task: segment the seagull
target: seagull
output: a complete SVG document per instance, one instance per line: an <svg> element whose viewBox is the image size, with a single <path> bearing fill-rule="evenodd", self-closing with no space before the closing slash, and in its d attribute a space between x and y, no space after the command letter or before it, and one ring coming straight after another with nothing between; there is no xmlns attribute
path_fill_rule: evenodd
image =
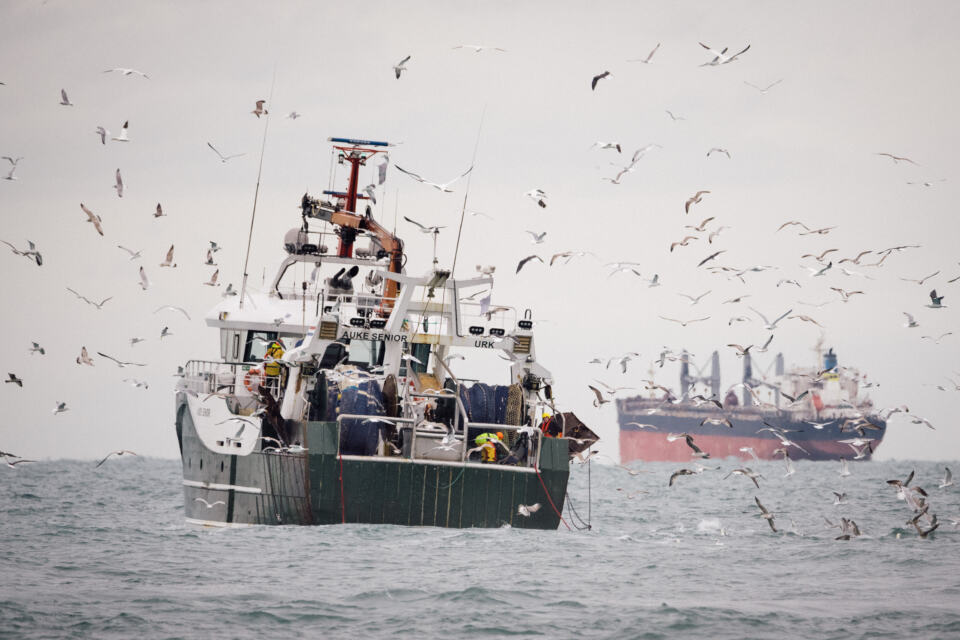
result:
<svg viewBox="0 0 960 640"><path fill-rule="evenodd" d="M11 181L18 180L14 175L19 161L23 159L22 157L13 158L8 156L4 156L1 158L8 160L12 166L9 173L4 179Z"/></svg>
<svg viewBox="0 0 960 640"><path fill-rule="evenodd" d="M775 533L779 532L778 531L775 526L773 516L760 502L758 498L755 495L755 501L761 512L761 516L766 519L771 529Z"/></svg>
<svg viewBox="0 0 960 640"><path fill-rule="evenodd" d="M686 236L680 241L676 241L670 244L670 252L672 252L677 246L681 246L685 247L692 241L699 238L695 236Z"/></svg>
<svg viewBox="0 0 960 640"><path fill-rule="evenodd" d="M721 51L717 51L701 42L699 44L715 56L710 62L705 63L699 66L716 66L720 64L727 64L738 59L738 57L750 49L750 45L749 44L742 50L737 53L730 56L724 55L728 48L725 48Z"/></svg>
<svg viewBox="0 0 960 640"><path fill-rule="evenodd" d="M834 287L830 287L830 289L838 293L841 297L844 303L848 302L850 297L857 294L864 294L864 291L846 291L840 288Z"/></svg>
<svg viewBox="0 0 960 640"><path fill-rule="evenodd" d="M211 503L202 498L197 497L193 500L196 502L201 502L205 507L209 509L215 506L220 505L227 505L224 501L220 500L214 501L216 502Z"/></svg>
<svg viewBox="0 0 960 640"><path fill-rule="evenodd" d="M473 165L461 174L445 183L436 183L425 180L417 174L407 170L402 169L399 165L395 165L396 169L412 177L419 182L433 187L445 193L452 193L453 191L447 187L451 185L467 175L473 170Z"/></svg>
<svg viewBox="0 0 960 640"><path fill-rule="evenodd" d="M146 366L145 364L132 362L127 362L119 360L118 359L98 351L98 355L113 361L117 364L120 369L126 366Z"/></svg>
<svg viewBox="0 0 960 640"><path fill-rule="evenodd" d="M540 509L540 503L536 503L531 505L524 505L522 504L518 505L518 514L527 517L536 512Z"/></svg>
<svg viewBox="0 0 960 640"><path fill-rule="evenodd" d="M160 337L161 339L165 337L173 335L169 330L167 326L164 326L161 331Z"/></svg>
<svg viewBox="0 0 960 640"><path fill-rule="evenodd" d="M712 216L705 219L698 225L684 225L684 227L700 233L706 231L706 225L711 221L715 219L715 216Z"/></svg>
<svg viewBox="0 0 960 640"><path fill-rule="evenodd" d="M842 477L846 477L851 475L848 464L847 460L842 457L840 458L841 468L838 474Z"/></svg>
<svg viewBox="0 0 960 640"><path fill-rule="evenodd" d="M88 219L87 221L92 223L99 234L103 236L104 234L102 226L102 220L100 216L96 215L90 210L81 202L80 206L83 212L87 215Z"/></svg>
<svg viewBox="0 0 960 640"><path fill-rule="evenodd" d="M219 272L218 268L212 275L209 281L201 284L215 287L221 285L217 281Z"/></svg>
<svg viewBox="0 0 960 640"><path fill-rule="evenodd" d="M123 75L128 77L134 74L141 76L144 78L149 79L148 75L142 72L135 69L129 68L114 68L103 71L103 73L117 72Z"/></svg>
<svg viewBox="0 0 960 640"><path fill-rule="evenodd" d="M749 446L746 446L739 449L740 452L749 453L753 457L755 461L760 462L760 460L753 448Z"/></svg>
<svg viewBox="0 0 960 640"><path fill-rule="evenodd" d="M599 407L606 403L610 403L610 400L604 398L602 392L598 389L589 384L588 387L594 393L596 397L593 403L593 407Z"/></svg>
<svg viewBox="0 0 960 640"><path fill-rule="evenodd" d="M223 291L222 297L226 297L238 295L238 293L233 287L232 283L228 283L227 288Z"/></svg>
<svg viewBox="0 0 960 640"><path fill-rule="evenodd" d="M404 58L397 64L393 66L393 71L394 69L396 79L400 79L401 75L401 72L408 69L404 66L411 58L410 54Z"/></svg>
<svg viewBox="0 0 960 640"><path fill-rule="evenodd" d="M291 111L285 118L294 120L302 116L301 115L295 111Z"/></svg>
<svg viewBox="0 0 960 640"><path fill-rule="evenodd" d="M255 109L250 112L258 118L258 120L261 115L265 115L269 113L264 107L266 100L260 100L255 101Z"/></svg>
<svg viewBox="0 0 960 640"><path fill-rule="evenodd" d="M760 93L765 95L768 91L778 84L784 80L782 78L763 88L746 81L743 83L759 91Z"/></svg>
<svg viewBox="0 0 960 640"><path fill-rule="evenodd" d="M119 167L115 173L115 184L112 188L116 189L118 197L122 197L124 188L122 179Z"/></svg>
<svg viewBox="0 0 960 640"><path fill-rule="evenodd" d="M8 379L3 381L6 383L13 383L22 388L24 382L16 374L12 373L8 373Z"/></svg>
<svg viewBox="0 0 960 640"><path fill-rule="evenodd" d="M85 346L83 346L80 355L76 359L76 364L83 364L91 366L94 366L93 360L89 357L88 352Z"/></svg>
<svg viewBox="0 0 960 640"><path fill-rule="evenodd" d="M546 231L538 233L531 231L527 230L526 232L532 236L531 244L542 244L547 233Z"/></svg>
<svg viewBox="0 0 960 640"><path fill-rule="evenodd" d="M917 166L921 166L912 160L906 157L897 156L893 154L885 152L879 152L874 155L889 157L895 164L899 164L901 161L908 162Z"/></svg>
<svg viewBox="0 0 960 640"><path fill-rule="evenodd" d="M65 90L66 89L61 89L61 99L59 104L63 106L75 106L69 99Z"/></svg>
<svg viewBox="0 0 960 640"><path fill-rule="evenodd" d="M707 424L720 425L724 425L729 428L733 428L731 421L725 417L720 418L706 418L700 422L701 427Z"/></svg>
<svg viewBox="0 0 960 640"><path fill-rule="evenodd" d="M45 355L45 349L35 342L32 342L32 347L28 350L31 354L37 352L39 352L41 355Z"/></svg>
<svg viewBox="0 0 960 640"><path fill-rule="evenodd" d="M419 228L422 233L431 233L438 234L440 229L447 228L444 226L426 226L416 221L404 216L404 220L415 225Z"/></svg>
<svg viewBox="0 0 960 640"><path fill-rule="evenodd" d="M110 457L115 455L120 456L127 454L137 456L135 452L128 450L117 450L109 453L95 465L95 469L99 467L107 461Z"/></svg>
<svg viewBox="0 0 960 640"><path fill-rule="evenodd" d="M669 321L675 322L681 324L681 326L685 327L689 324L696 322L708 320L710 316L683 321L681 320L670 318L662 316L658 316L662 319Z"/></svg>
<svg viewBox="0 0 960 640"><path fill-rule="evenodd" d="M765 324L765 329L772 331L776 329L777 323L784 319L788 314L792 313L793 309L790 309L777 318L772 322L769 321L766 316L765 316L753 307L747 307L755 313L762 319Z"/></svg>
<svg viewBox="0 0 960 640"><path fill-rule="evenodd" d="M912 185L920 185L926 187L932 187L935 182L943 182L947 179L943 178L938 180L933 181L929 180L917 181L909 181L905 184Z"/></svg>
<svg viewBox="0 0 960 640"><path fill-rule="evenodd" d="M595 90L596 87L599 80L603 79L611 75L609 71L605 71L593 77L591 83L591 90Z"/></svg>
<svg viewBox="0 0 960 640"><path fill-rule="evenodd" d="M150 287L150 282L142 265L139 269L139 276L140 280L139 284L144 291Z"/></svg>
<svg viewBox="0 0 960 640"><path fill-rule="evenodd" d="M706 263L715 258L727 250L720 250L710 255L704 259L700 263L696 266L699 267Z"/></svg>
<svg viewBox="0 0 960 640"><path fill-rule="evenodd" d="M105 145L106 138L110 135L110 132L103 127L102 126L98 126L95 133L100 136L102 145Z"/></svg>
<svg viewBox="0 0 960 640"><path fill-rule="evenodd" d="M845 492L837 492L832 492L835 497L834 505L844 505L848 504L846 500L847 496Z"/></svg>
<svg viewBox="0 0 960 640"><path fill-rule="evenodd" d="M687 120L686 119L685 117L676 115L669 110L665 110L668 115L670 116L673 121L683 120Z"/></svg>
<svg viewBox="0 0 960 640"><path fill-rule="evenodd" d="M11 462L5 458L4 461L7 465L7 466L11 468L16 469L16 465L23 463L32 463L37 462L32 460L22 459Z"/></svg>
<svg viewBox="0 0 960 640"><path fill-rule="evenodd" d="M371 201L375 205L376 203L376 191L375 193L376 186L372 183L363 188L363 191L366 195Z"/></svg>
<svg viewBox="0 0 960 640"><path fill-rule="evenodd" d="M125 121L122 127L120 136L110 138L114 141L125 142L129 142L128 133L129 121Z"/></svg>
<svg viewBox="0 0 960 640"><path fill-rule="evenodd" d="M217 266L214 260L213 255L213 251L210 249L208 249L206 259L204 264L208 266Z"/></svg>
<svg viewBox="0 0 960 640"><path fill-rule="evenodd" d="M163 310L167 310L167 309L171 310L178 311L184 315L188 320L192 320L190 316L184 308L176 306L170 305L165 305L157 308L153 313L155 314Z"/></svg>
<svg viewBox="0 0 960 640"><path fill-rule="evenodd" d="M161 267L177 267L177 263L173 263L174 255L174 245L171 245L167 253L163 262L158 265Z"/></svg>
<svg viewBox="0 0 960 640"><path fill-rule="evenodd" d="M945 473L943 479L938 486L938 488L945 488L953 485L952 474L949 468L945 466Z"/></svg>
<svg viewBox="0 0 960 640"><path fill-rule="evenodd" d="M131 347L135 345L140 342L145 341L145 339L143 338L138 337L134 337L129 339Z"/></svg>
<svg viewBox="0 0 960 640"><path fill-rule="evenodd" d="M655 430L660 430L657 426L650 424L646 423L628 422L625 426L633 426L639 429L643 429L648 428Z"/></svg>
<svg viewBox="0 0 960 640"><path fill-rule="evenodd" d="M706 459L710 457L710 454L704 452L695 444L693 436L687 433L678 433L680 434L670 433L666 438L668 442L672 442L678 439L683 438L688 446L693 451L692 456Z"/></svg>
<svg viewBox="0 0 960 640"><path fill-rule="evenodd" d="M815 234L820 235L826 235L832 230L836 228L836 225L817 229L809 230L799 233L798 235L811 235Z"/></svg>
<svg viewBox="0 0 960 640"><path fill-rule="evenodd" d="M602 142L598 141L591 145L591 148L599 147L601 150L606 149L614 149L618 151L618 153L622 153L622 148L620 144L615 142Z"/></svg>
<svg viewBox="0 0 960 640"><path fill-rule="evenodd" d="M727 150L722 148L712 147L707 153L707 157L708 157L715 152L719 154L721 153L726 155L729 159L731 158L730 154Z"/></svg>
<svg viewBox="0 0 960 640"><path fill-rule="evenodd" d="M685 212L688 213L692 204L695 204L701 202L702 196L705 194L712 193L708 190L699 190L691 197L686 201L685 206Z"/></svg>
<svg viewBox="0 0 960 640"><path fill-rule="evenodd" d="M668 484L668 486L672 486L676 478L683 475L694 475L698 473L692 469L683 468L674 472L670 477Z"/></svg>
<svg viewBox="0 0 960 640"><path fill-rule="evenodd" d="M749 467L745 467L733 470L724 477L724 480L732 475L741 475L748 478L752 480L756 487L759 488L759 484L756 479L764 477L760 474L751 470Z"/></svg>
<svg viewBox="0 0 960 640"><path fill-rule="evenodd" d="M940 308L946 308L941 302L945 296L938 296L936 291L934 288L929 295L931 300L931 304L925 306L929 308L939 309Z"/></svg>
<svg viewBox="0 0 960 640"><path fill-rule="evenodd" d="M522 268L530 261L534 259L538 260L542 263L544 262L540 256L536 255L530 255L520 260L518 264L516 269L516 273L519 273Z"/></svg>
<svg viewBox="0 0 960 640"><path fill-rule="evenodd" d="M533 200L542 208L546 208L547 205L545 201L547 195L542 189L536 188L538 189L532 189L524 194L525 195Z"/></svg>
<svg viewBox="0 0 960 640"><path fill-rule="evenodd" d="M626 61L631 62L640 62L645 64L649 64L652 58L659 48L661 43L658 43L650 52L645 58L631 59Z"/></svg>
<svg viewBox="0 0 960 640"><path fill-rule="evenodd" d="M932 341L936 344L939 345L942 339L948 336L953 335L953 332L946 332L935 338L932 336L921 336L921 339L928 339Z"/></svg>
<svg viewBox="0 0 960 640"><path fill-rule="evenodd" d="M55 404L55 407L52 412L55 415L59 413L65 412L69 410L67 406L66 407L66 402L57 401Z"/></svg>
<svg viewBox="0 0 960 640"><path fill-rule="evenodd" d="M99 310L101 310L104 304L108 301L112 299L112 296L104 299L98 303L91 300L81 295L73 289L66 287L67 290L72 293L78 298L95 307Z"/></svg>
<svg viewBox="0 0 960 640"><path fill-rule="evenodd" d="M713 239L717 237L723 230L732 228L728 226L722 225L709 234L708 239L708 243L712 244Z"/></svg>
<svg viewBox="0 0 960 640"><path fill-rule="evenodd" d="M701 299L710 294L712 290L704 293L696 297L681 293L677 294L681 296L687 298L690 302L691 306L697 304Z"/></svg>
<svg viewBox="0 0 960 640"><path fill-rule="evenodd" d="M220 159L222 163L226 163L229 159L242 156L247 154L244 153L233 154L225 156L218 151L210 142L207 142L208 147L216 153Z"/></svg>
<svg viewBox="0 0 960 640"><path fill-rule="evenodd" d="M141 251L134 251L121 245L117 245L117 247L125 251L131 256L130 259L131 260L137 259L141 257Z"/></svg>

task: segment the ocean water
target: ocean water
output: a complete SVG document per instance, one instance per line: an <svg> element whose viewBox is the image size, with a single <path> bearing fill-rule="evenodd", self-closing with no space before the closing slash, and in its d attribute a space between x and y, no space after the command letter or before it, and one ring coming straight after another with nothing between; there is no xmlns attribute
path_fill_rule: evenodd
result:
<svg viewBox="0 0 960 640"><path fill-rule="evenodd" d="M580 531L576 514L564 512L572 530L536 531L505 528L462 530L363 525L202 529L184 524L179 462L125 457L111 460L97 470L91 462L53 461L0 470L0 636L31 638L238 638L267 637L394 638L535 637L558 638L960 638L960 533L948 519L960 517L960 487L938 488L943 464L900 462L851 463L852 476L841 479L837 462L796 462L796 474L785 478L782 462L750 465L765 476L759 489L740 475L722 479L735 461L719 461L720 469L666 483L676 464L634 465L645 472L632 476L618 466L573 466L569 493L578 514L593 527ZM942 525L926 540L906 523L913 513L884 480L905 477L913 469ZM838 522L840 515L856 520L864 536L848 541L836 541L839 530L825 528L823 517ZM773 533L759 516L755 495L774 514L777 528L792 532ZM847 492L849 505L835 506L832 491Z"/></svg>

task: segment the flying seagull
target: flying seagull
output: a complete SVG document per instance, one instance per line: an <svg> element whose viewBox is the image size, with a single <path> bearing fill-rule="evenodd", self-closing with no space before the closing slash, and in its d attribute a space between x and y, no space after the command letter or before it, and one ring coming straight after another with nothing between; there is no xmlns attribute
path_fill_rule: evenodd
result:
<svg viewBox="0 0 960 640"><path fill-rule="evenodd" d="M897 156L893 154L885 152L879 152L874 155L889 157L895 164L899 164L901 161L908 162L917 166L921 166L912 160L906 157Z"/></svg>
<svg viewBox="0 0 960 640"><path fill-rule="evenodd" d="M771 529L775 533L779 532L778 531L775 526L773 516L760 502L758 498L755 495L755 501L761 512L761 516L766 519Z"/></svg>
<svg viewBox="0 0 960 640"><path fill-rule="evenodd" d="M173 262L174 256L174 246L176 245L171 245L167 253L163 262L158 265L161 267L177 267L177 264Z"/></svg>
<svg viewBox="0 0 960 640"><path fill-rule="evenodd" d="M255 101L255 109L250 112L258 118L262 115L266 115L270 112L266 109L264 107L266 100L261 100Z"/></svg>
<svg viewBox="0 0 960 640"><path fill-rule="evenodd" d="M95 133L100 136L102 145L105 145L106 139L111 133L102 126L98 126Z"/></svg>
<svg viewBox="0 0 960 640"><path fill-rule="evenodd" d="M689 213L691 205L701 202L702 196L711 192L708 190L701 190L696 192L693 196L688 199L685 204L685 213Z"/></svg>
<svg viewBox="0 0 960 640"><path fill-rule="evenodd" d="M122 127L120 135L115 137L110 138L114 141L123 142L129 142L128 133L129 121L125 121Z"/></svg>
<svg viewBox="0 0 960 640"><path fill-rule="evenodd" d="M702 317L684 321L662 316L658 316L662 319L669 321L678 323L685 327L689 324L696 322L708 320L711 316Z"/></svg>
<svg viewBox="0 0 960 640"><path fill-rule="evenodd" d="M141 251L134 251L121 245L117 245L117 247L125 251L131 256L129 260L134 260L141 257Z"/></svg>
<svg viewBox="0 0 960 640"><path fill-rule="evenodd" d="M85 346L82 346L81 353L76 359L76 364L83 364L91 366L94 366L93 359L89 357L88 352Z"/></svg>
<svg viewBox="0 0 960 640"><path fill-rule="evenodd" d="M592 90L596 90L595 89L599 80L603 79L611 75L609 71L605 71L597 75L592 78L591 85Z"/></svg>
<svg viewBox="0 0 960 640"><path fill-rule="evenodd" d="M120 369L126 366L147 366L142 363L128 362L122 361L118 359L98 351L97 354L116 363Z"/></svg>
<svg viewBox="0 0 960 640"><path fill-rule="evenodd" d="M778 317L771 323L767 318L767 317L753 307L748 307L762 319L765 324L765 329L772 331L776 329L777 324L793 311L791 308Z"/></svg>
<svg viewBox="0 0 960 640"><path fill-rule="evenodd" d="M75 106L69 99L65 90L66 89L61 89L61 99L59 104L63 106Z"/></svg>
<svg viewBox="0 0 960 640"><path fill-rule="evenodd" d="M115 455L120 456L127 454L137 456L135 452L128 450L118 450L109 453L94 466L97 468L104 464L110 457Z"/></svg>
<svg viewBox="0 0 960 640"><path fill-rule="evenodd" d="M490 50L502 52L506 52L506 50L502 48L498 47L494 47L482 45L466 45L463 44L452 47L452 49L460 49L464 48L473 49L475 53L480 53L487 50Z"/></svg>
<svg viewBox="0 0 960 640"><path fill-rule="evenodd" d="M447 227L443 226L426 226L416 221L404 216L404 220L413 224L419 228L422 233L439 233L439 230Z"/></svg>
<svg viewBox="0 0 960 640"><path fill-rule="evenodd" d="M163 310L173 310L182 313L189 321L191 318L187 311L181 307L170 305L165 305L157 308L153 313L155 314Z"/></svg>
<svg viewBox="0 0 960 640"><path fill-rule="evenodd" d="M115 184L112 188L116 189L118 197L123 197L123 193L124 187L121 174L119 167L115 173Z"/></svg>
<svg viewBox="0 0 960 640"><path fill-rule="evenodd" d="M518 505L518 514L527 517L536 512L540 509L540 503L536 503L531 505L524 505L522 504Z"/></svg>
<svg viewBox="0 0 960 640"><path fill-rule="evenodd" d="M67 290L73 294L78 298L100 310L106 302L112 299L112 296L104 299L98 303L85 297L81 295L77 292L69 287L66 287Z"/></svg>
<svg viewBox="0 0 960 640"><path fill-rule="evenodd" d="M711 154L716 153L721 154L725 154L730 160L731 156L728 150L721 148L716 147L712 147L707 153L707 157L710 157Z"/></svg>
<svg viewBox="0 0 960 640"><path fill-rule="evenodd" d="M542 190L538 188L529 191L524 194L532 199L542 208L546 208L546 204L545 200L548 195Z"/></svg>
<svg viewBox="0 0 960 640"><path fill-rule="evenodd" d="M397 64L393 66L393 71L394 69L396 79L400 79L401 75L401 72L408 69L404 66L411 58L410 54L404 58Z"/></svg>
<svg viewBox="0 0 960 640"><path fill-rule="evenodd" d="M765 95L771 89L778 84L784 80L782 78L765 87L760 87L747 81L743 83L759 91L760 93Z"/></svg>
<svg viewBox="0 0 960 640"><path fill-rule="evenodd" d="M103 73L117 72L127 77L135 74L147 79L149 79L148 75L142 72L135 69L129 68L114 68L103 71Z"/></svg>
<svg viewBox="0 0 960 640"><path fill-rule="evenodd" d="M23 384L22 379L18 377L15 373L8 373L8 379L3 381L6 383L13 383L22 388Z"/></svg>
<svg viewBox="0 0 960 640"><path fill-rule="evenodd" d="M699 66L717 66L720 64L727 64L738 59L738 57L750 49L750 45L749 44L742 50L737 53L730 56L726 55L727 48L725 48L721 51L717 51L702 42L698 43L715 56L712 60Z"/></svg>
<svg viewBox="0 0 960 640"><path fill-rule="evenodd" d="M96 215L90 210L82 203L79 204L83 212L87 215L88 219L87 221L92 223L99 234L103 236L104 234L102 226L102 221L100 216Z"/></svg>
<svg viewBox="0 0 960 640"><path fill-rule="evenodd" d="M150 282L142 265L139 269L139 276L140 280L139 283L143 291L147 290L150 286Z"/></svg>
<svg viewBox="0 0 960 640"><path fill-rule="evenodd" d="M640 62L646 64L650 63L652 58L659 48L661 43L658 43L650 52L645 58L642 58L627 60L629 62Z"/></svg>
<svg viewBox="0 0 960 640"><path fill-rule="evenodd" d="M519 262L515 273L519 273L522 268L531 260L535 259L543 263L543 260L537 255L531 255L526 257Z"/></svg>
<svg viewBox="0 0 960 640"><path fill-rule="evenodd" d="M3 156L2 158L8 160L12 166L8 174L4 179L11 181L19 179L14 175L19 161L23 159L22 157L17 157L15 158L7 156Z"/></svg>
<svg viewBox="0 0 960 640"><path fill-rule="evenodd" d="M238 157L245 155L245 153L232 154L225 156L218 151L210 142L207 142L208 147L216 153L220 159L222 163L226 163L229 160L233 158Z"/></svg>
<svg viewBox="0 0 960 640"><path fill-rule="evenodd" d="M402 169L399 165L395 165L396 169L412 177L419 182L433 187L443 192L452 193L452 189L447 188L451 185L467 175L473 170L473 165L461 174L445 183L436 183L425 180L417 174L407 170Z"/></svg>

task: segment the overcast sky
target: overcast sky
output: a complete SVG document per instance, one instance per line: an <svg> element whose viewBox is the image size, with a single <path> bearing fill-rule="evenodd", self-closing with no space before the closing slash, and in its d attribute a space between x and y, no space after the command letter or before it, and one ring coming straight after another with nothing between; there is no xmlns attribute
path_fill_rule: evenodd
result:
<svg viewBox="0 0 960 640"><path fill-rule="evenodd" d="M189 359L218 357L218 335L200 320L223 290L202 286L212 270L202 265L208 240L218 240L221 281L239 285L264 122L251 115L255 100L268 98L276 71L250 271L253 286L281 260L282 232L299 224L299 197L326 189L330 168L329 135L400 141L390 159L430 180L444 182L468 168L484 114L467 206L496 218L467 217L456 275L470 277L476 264L497 265L494 301L534 310L539 359L556 374L558 399L602 435L604 451L617 455L616 410L592 408L591 379L638 387L663 346L690 349L702 364L719 348L726 387L739 380L741 364L726 343L762 343L767 334L746 306L720 303L738 295L770 317L791 308L825 325L825 344L880 385L869 392L878 407L905 404L938 428L891 421L879 458L958 459L960 435L954 423L960 350L958 261L956 83L949 81L960 60L954 33L960 6L953 2L461 3L49 2L0 3L0 155L22 157L14 181L0 181L0 237L21 247L33 239L45 257L42 268L0 249L3 351L0 366L25 380L1 387L0 449L36 457L96 457L120 447L155 456L176 457L172 373ZM444 195L392 170L375 216L392 225L399 197L399 215L450 227L440 238L440 262L450 265L465 183ZM890 255L881 268L844 265L864 275L808 277L801 255L837 247L836 258L902 244L923 247ZM819 328L794 319L779 326L763 368L779 350L790 364L811 366ZM413 274L430 268L430 239L400 220ZM714 263L734 267L777 266L739 282L695 267L707 254L724 249ZM597 255L550 268L534 262L515 275L516 261L534 251L544 257L563 250L588 250ZM710 215L727 228L710 246L704 236L671 253L668 246ZM94 368L75 365L81 346L150 364L143 370L121 369L98 357ZM589 358L639 351L626 376L600 370ZM633 275L606 276L611 261L635 261L646 278L658 273L663 286L651 289ZM729 65L699 67L711 57L697 42L746 53ZM775 230L790 219L837 228L822 237ZM618 185L608 183L636 148L658 143ZM131 142L101 144L94 131L101 124L115 135L127 119ZM81 201L103 218L104 238L85 222ZM152 311L164 303L186 306L195 320ZM101 312L77 300L65 286L97 300L113 295ZM535 186L548 192L548 207L542 210L522 194ZM840 299L830 286L866 293L819 308L802 305ZM686 329L657 317L712 317ZM169 245L176 244L177 269L158 267ZM206 145L209 140L224 153L247 153L223 165ZM678 385L678 369L657 370L657 383ZM685 216L683 202L701 189L712 191ZM589 148L595 141L621 142L624 154ZM122 200L111 187L118 166L128 187ZM151 78L102 72L112 67L134 67ZM452 49L460 43L502 47L505 52ZM141 263L155 285L144 293L137 283ZM934 286L948 309L925 309ZM547 231L545 244L533 247L525 230ZM391 67L409 54L408 71L397 81ZM132 375L150 381L146 392L121 382ZM712 292L694 308L678 295ZM144 251L142 261L130 261L117 244ZM919 328L904 329L904 310L918 318ZM51 415L56 400L68 401L70 412ZM46 347L46 356L27 353L31 340ZM590 79L602 71L612 72L591 92ZM732 315L750 315L754 321L727 326ZM936 273L922 286L901 280ZM783 79L765 95L745 84L764 86ZM660 42L649 65L626 60L645 57ZM879 151L912 158L897 165ZM58 105L61 87L76 106ZM775 285L782 278L798 279L802 287ZM731 157L706 153L712 146L727 149ZM150 216L159 200L168 217ZM953 331L938 344L925 338ZM159 342L163 325L174 335Z"/></svg>

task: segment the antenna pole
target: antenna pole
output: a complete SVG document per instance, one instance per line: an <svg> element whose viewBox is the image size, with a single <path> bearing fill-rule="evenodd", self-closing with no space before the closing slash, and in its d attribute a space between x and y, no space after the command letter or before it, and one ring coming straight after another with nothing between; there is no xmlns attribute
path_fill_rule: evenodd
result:
<svg viewBox="0 0 960 640"><path fill-rule="evenodd" d="M252 234L254 227L255 216L262 171L262 167L270 119L268 110L265 114L265 124L260 157L250 226L243 270L243 274L240 295L239 308L243 309L246 287L248 276L248 267L250 251L252 243ZM272 97L275 85L276 71L276 65L275 65L268 102L268 104L272 104Z"/></svg>
<svg viewBox="0 0 960 640"><path fill-rule="evenodd" d="M455 274L455 269L464 220L467 200L473 173L472 169L467 180L461 214L461 218L459 226L454 256L451 268L451 276ZM482 129L483 123L485 117L486 105L484 105L479 126L472 159L471 164L471 169L474 167Z"/></svg>

